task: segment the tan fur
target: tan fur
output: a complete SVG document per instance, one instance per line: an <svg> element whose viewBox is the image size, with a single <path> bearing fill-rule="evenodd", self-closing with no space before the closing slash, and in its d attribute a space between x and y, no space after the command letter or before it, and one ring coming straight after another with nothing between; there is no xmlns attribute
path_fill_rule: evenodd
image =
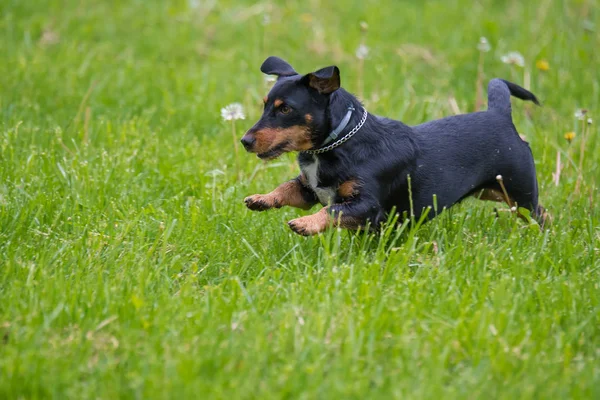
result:
<svg viewBox="0 0 600 400"><path fill-rule="evenodd" d="M259 154L267 152L285 142L289 143L282 149L281 153L292 151L301 151L310 149L312 145L310 138L310 134L308 127L296 125L288 128L276 128L278 129L268 128L262 129L254 133L256 140L253 151Z"/></svg>
<svg viewBox="0 0 600 400"><path fill-rule="evenodd" d="M480 192L480 195L475 194L474 197L483 200L501 202L507 203L511 207L515 204L514 200L510 198L507 200L504 194L501 190L491 189L485 189ZM541 222L540 224L543 228L547 221L549 216L545 210L544 211L541 216ZM523 215L517 209L516 213L518 217L527 222L528 222L527 218Z"/></svg>
<svg viewBox="0 0 600 400"><path fill-rule="evenodd" d="M358 193L358 189L359 185L357 181L358 180L352 179L344 182L338 187L337 194L344 199L350 198L357 195Z"/></svg>
<svg viewBox="0 0 600 400"><path fill-rule="evenodd" d="M289 221L288 224L293 231L304 236L311 236L323 232L331 226L337 226L346 229L353 229L355 230L365 226L358 218L344 216L343 214L339 217L334 218L328 211L328 207L324 207L317 212L317 213Z"/></svg>
<svg viewBox="0 0 600 400"><path fill-rule="evenodd" d="M256 203L261 203L262 209L276 208L280 208L284 206L289 206L304 209L309 209L312 205L305 201L301 193L301 183L295 179L283 183L270 193L264 195L258 194L248 197L244 200L247 204Z"/></svg>
<svg viewBox="0 0 600 400"><path fill-rule="evenodd" d="M333 219L327 211L327 207L324 207L314 214L295 219L288 223L292 230L297 233L302 235L309 236L317 234L326 230L332 223Z"/></svg>
<svg viewBox="0 0 600 400"><path fill-rule="evenodd" d="M312 115L307 113L306 115L305 113L305 120L307 123L307 124L312 122L313 119Z"/></svg>
<svg viewBox="0 0 600 400"><path fill-rule="evenodd" d="M268 96L265 96L263 99L263 103L265 103L265 105L268 101Z"/></svg>
<svg viewBox="0 0 600 400"><path fill-rule="evenodd" d="M274 101L274 105L276 108L282 105L283 103L284 102L280 99L277 99Z"/></svg>
<svg viewBox="0 0 600 400"><path fill-rule="evenodd" d="M339 81L337 86L333 80L322 80L311 74L309 77L309 86L310 86L317 90L321 93L330 93L339 87Z"/></svg>
<svg viewBox="0 0 600 400"><path fill-rule="evenodd" d="M505 202L505 198L503 192L499 190L493 189L483 189L482 191L475 194L474 193L474 197L479 198L477 199L483 200L501 202Z"/></svg>

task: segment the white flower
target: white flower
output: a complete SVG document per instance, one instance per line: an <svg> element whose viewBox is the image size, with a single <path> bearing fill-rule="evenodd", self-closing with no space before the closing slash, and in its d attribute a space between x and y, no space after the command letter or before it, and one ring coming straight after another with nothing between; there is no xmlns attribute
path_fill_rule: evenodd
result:
<svg viewBox="0 0 600 400"><path fill-rule="evenodd" d="M509 53L501 57L502 62L507 64L516 65L520 67L524 67L525 63L524 57L518 52L509 52Z"/></svg>
<svg viewBox="0 0 600 400"><path fill-rule="evenodd" d="M222 118L226 121L242 119L245 119L245 116L243 106L239 103L232 103L221 109L221 114Z"/></svg>
<svg viewBox="0 0 600 400"><path fill-rule="evenodd" d="M575 118L576 118L581 121L583 121L587 112L587 110L583 109L578 109L574 114Z"/></svg>
<svg viewBox="0 0 600 400"><path fill-rule="evenodd" d="M60 35L56 32L50 29L45 29L39 41L41 45L53 45L57 44L60 40Z"/></svg>
<svg viewBox="0 0 600 400"><path fill-rule="evenodd" d="M270 84L276 82L277 78L276 76L270 75L264 75L264 79L265 83Z"/></svg>
<svg viewBox="0 0 600 400"><path fill-rule="evenodd" d="M482 36L479 41L478 46L477 44L477 49L482 52L489 52L491 48L491 47L488 41L485 37Z"/></svg>
<svg viewBox="0 0 600 400"><path fill-rule="evenodd" d="M369 50L369 49L366 45L362 44L358 46L358 47L355 54L358 59L364 59L368 56Z"/></svg>
<svg viewBox="0 0 600 400"><path fill-rule="evenodd" d="M592 125L593 121L592 118L588 118L587 120L587 124L590 125Z"/></svg>

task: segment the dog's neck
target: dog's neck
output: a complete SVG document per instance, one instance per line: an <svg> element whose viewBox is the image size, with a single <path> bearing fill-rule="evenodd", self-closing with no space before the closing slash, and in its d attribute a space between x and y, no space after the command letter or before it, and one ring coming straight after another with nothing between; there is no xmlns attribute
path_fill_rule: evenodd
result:
<svg viewBox="0 0 600 400"><path fill-rule="evenodd" d="M352 129L359 123L363 113L363 106L359 100L355 96L341 88L331 94L328 110L328 114L330 124L329 129L329 133L341 125L349 109L353 109L350 119L344 128L338 133L337 138L341 137ZM323 140L328 136L326 135Z"/></svg>
<svg viewBox="0 0 600 400"><path fill-rule="evenodd" d="M327 110L328 125L325 132L321 132L317 131L313 132L313 143L318 143L312 150L304 151L307 155L317 155L321 154L325 155L334 152L338 149L345 148L351 148L360 143L361 144L376 142L384 139L387 134L390 130L390 124L394 125L394 129L403 128L403 132L408 132L412 129L401 122L375 116L367 112L363 105L355 96L341 88L331 94ZM354 135L360 136L363 130L368 130L369 134L365 136L360 140L353 139ZM336 131L335 139L328 142L327 139L332 136L332 131ZM410 138L407 139L412 142Z"/></svg>
<svg viewBox="0 0 600 400"><path fill-rule="evenodd" d="M354 130L360 129L364 123L363 116L366 116L366 111L363 106L357 98L345 90L341 88L331 94L327 108L327 122L325 131L317 131L313 133L313 142L318 144L309 153L323 148L329 145L336 147L335 143L340 141Z"/></svg>
<svg viewBox="0 0 600 400"><path fill-rule="evenodd" d="M303 151L303 153L314 155L328 152L336 148L352 138L352 136L358 132L364 124L368 116L368 112L356 98L347 92L340 88L331 95L327 109L327 129L325 132L313 131L313 143L320 143L312 149ZM361 116L357 122L357 113ZM346 106L342 109L341 107L342 103Z"/></svg>

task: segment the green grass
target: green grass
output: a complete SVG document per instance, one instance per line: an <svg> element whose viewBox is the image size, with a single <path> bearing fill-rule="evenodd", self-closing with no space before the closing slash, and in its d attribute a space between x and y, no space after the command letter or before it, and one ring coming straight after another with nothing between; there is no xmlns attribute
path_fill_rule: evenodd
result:
<svg viewBox="0 0 600 400"><path fill-rule="evenodd" d="M328 2L321 0L261 3L219 2L155 1L37 1L3 0L0 11L0 398L489 398L600 398L600 211L598 193L600 150L596 123L588 132L579 191L581 128L572 116L579 107L600 123L600 20L596 1L366 1ZM543 109L513 101L514 124L532 145L540 183L541 201L554 215L554 225L541 233L506 215L494 218L492 204L469 200L416 229L390 227L381 237L333 230L313 239L294 236L284 222L307 213L289 208L260 214L246 210L242 201L246 195L266 192L297 173L293 155L265 165L250 154L240 154L241 179L237 178L230 126L220 120L220 107L242 101L249 116L236 124L238 137L259 117L266 86L258 67L267 55L281 55L303 73L334 63L342 70L342 84L350 91L359 92L359 67L353 53L361 40L359 21L370 23L366 41L371 51L364 67L364 99L369 111L414 124L452 114L451 97L463 113L474 109L479 36L486 36L493 48L485 57L485 78L502 77L524 84L524 70L500 63L500 55L515 49L524 55L533 90L544 104ZM552 181L558 149L565 165L558 188ZM569 147L562 135L575 129L578 135ZM550 71L537 71L535 61L548 60ZM268 12L270 24L261 23Z"/></svg>

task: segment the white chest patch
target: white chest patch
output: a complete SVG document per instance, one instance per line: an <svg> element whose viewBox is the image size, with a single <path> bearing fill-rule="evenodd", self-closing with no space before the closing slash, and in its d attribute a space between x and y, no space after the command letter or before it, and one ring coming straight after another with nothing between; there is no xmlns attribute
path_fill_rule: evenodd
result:
<svg viewBox="0 0 600 400"><path fill-rule="evenodd" d="M325 205L333 203L335 195L335 190L330 187L319 187L318 173L319 163L318 158L313 156L313 162L309 164L305 164L300 167L305 176L311 189L315 192L321 204Z"/></svg>

